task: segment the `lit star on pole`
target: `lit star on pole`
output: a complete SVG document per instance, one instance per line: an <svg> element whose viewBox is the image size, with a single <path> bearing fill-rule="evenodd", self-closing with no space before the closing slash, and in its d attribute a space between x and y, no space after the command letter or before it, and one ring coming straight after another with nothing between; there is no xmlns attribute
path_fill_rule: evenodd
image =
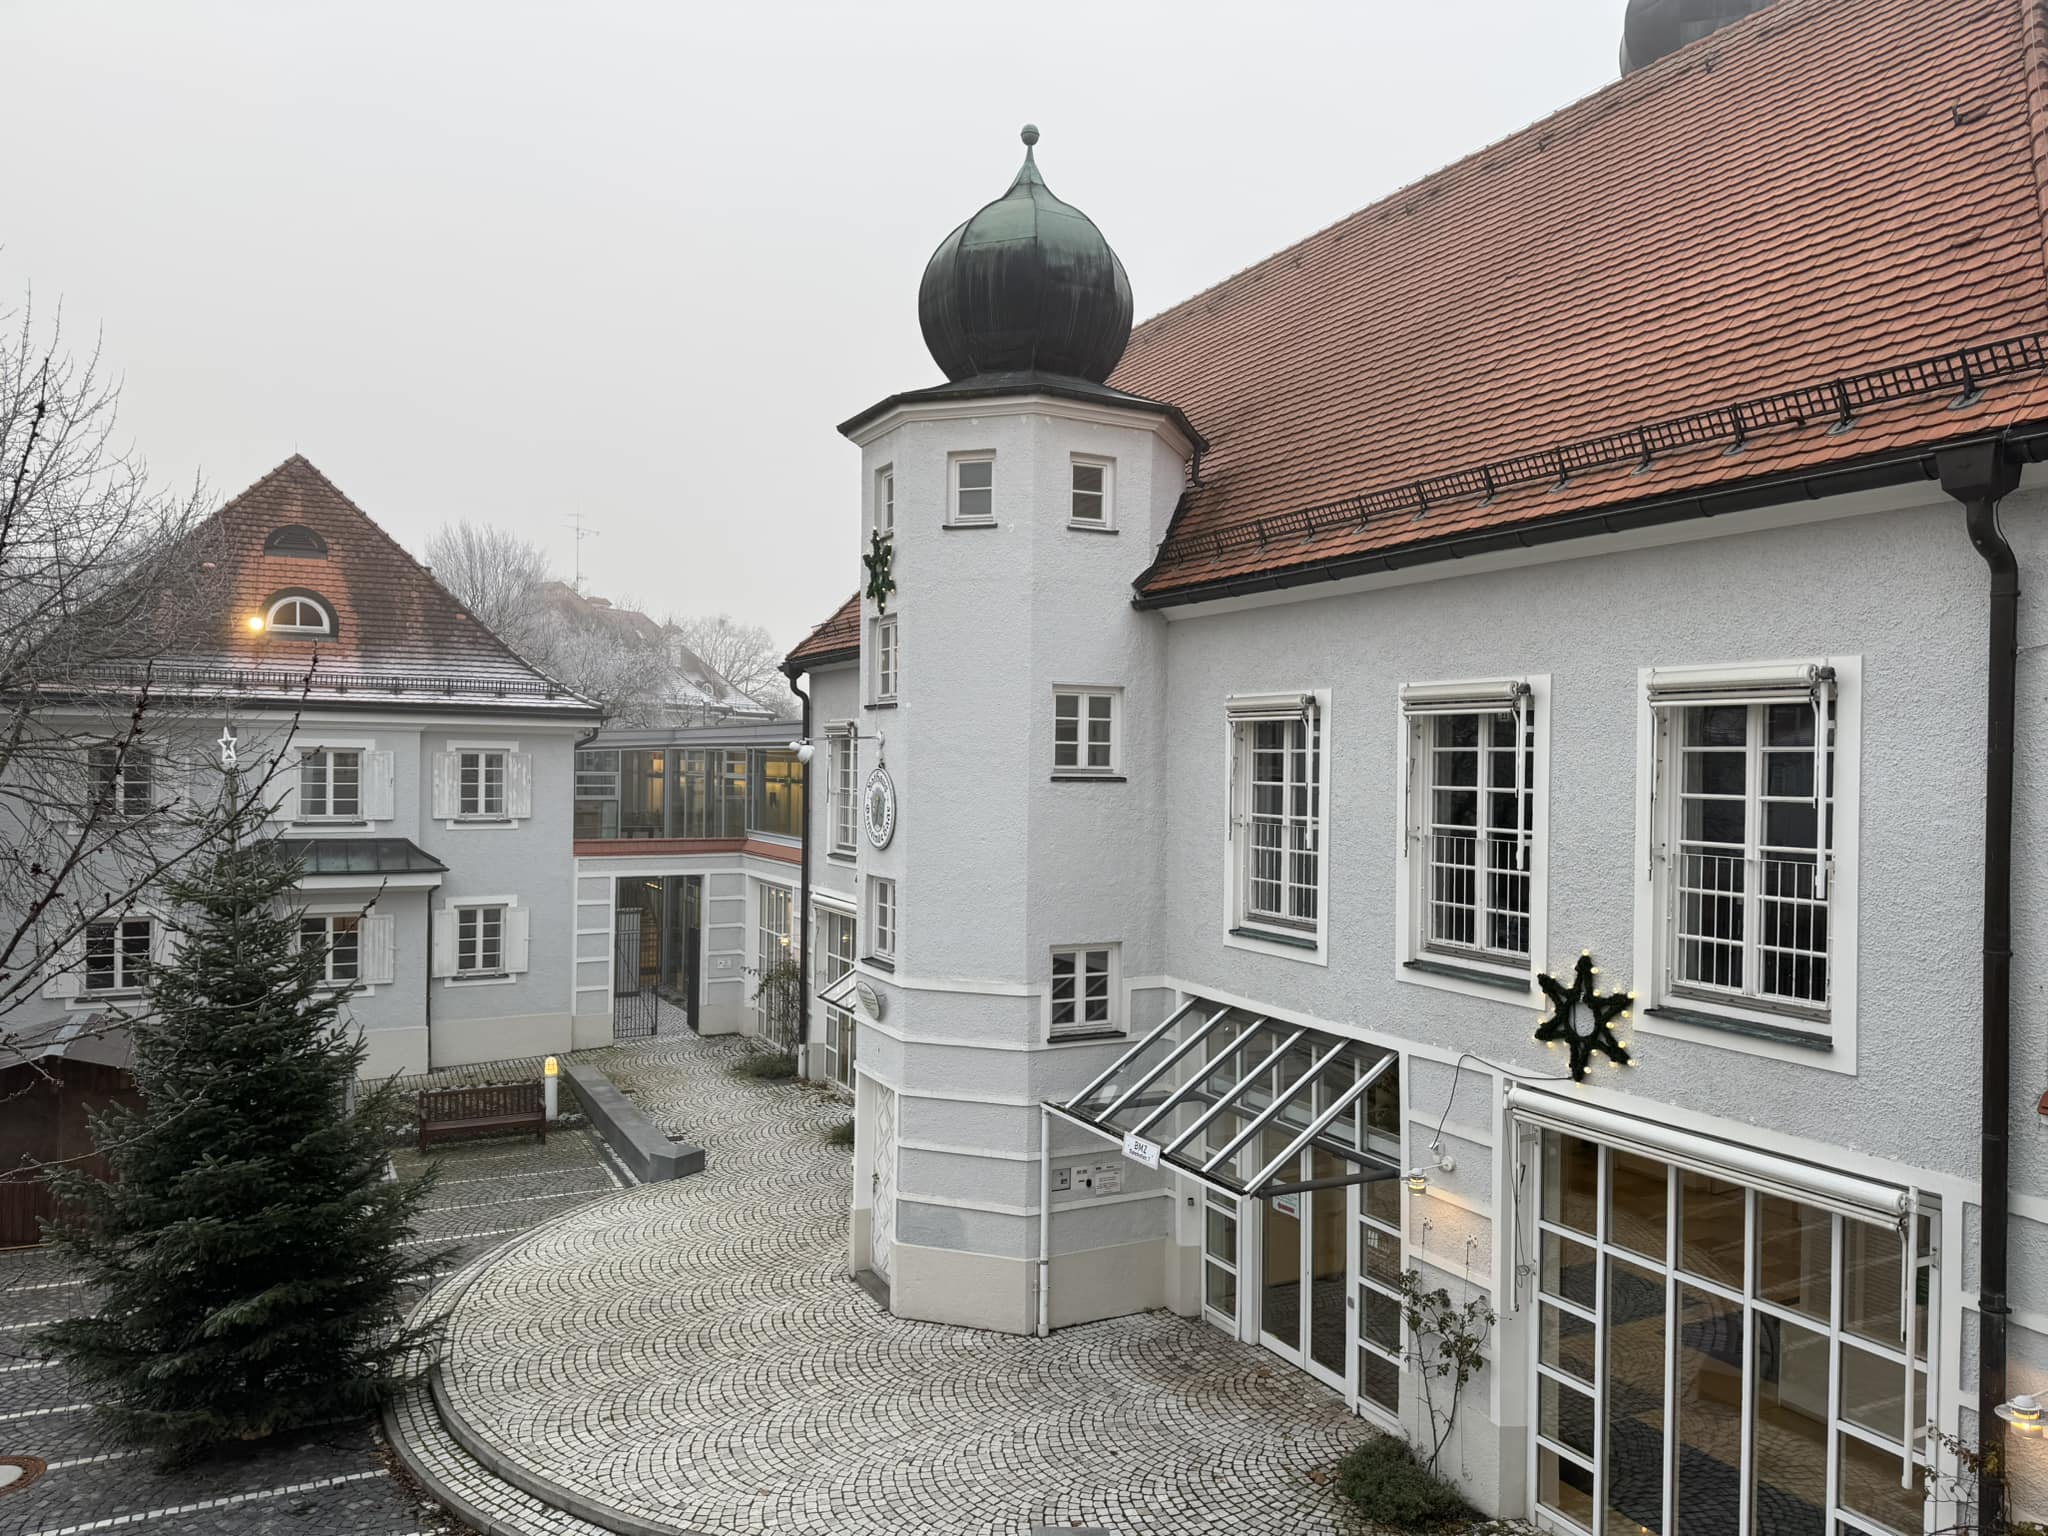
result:
<svg viewBox="0 0 2048 1536"><path fill-rule="evenodd" d="M1538 976L1539 985L1554 1007L1551 1015L1540 1023L1533 1038L1546 1043L1564 1042L1569 1049L1572 1080L1584 1081L1592 1053L1597 1049L1618 1065L1630 1065L1631 1056L1610 1028L1615 1019L1628 1019L1633 994L1620 993L1599 994L1593 981L1597 972L1587 951L1580 955L1569 987L1547 973Z"/></svg>

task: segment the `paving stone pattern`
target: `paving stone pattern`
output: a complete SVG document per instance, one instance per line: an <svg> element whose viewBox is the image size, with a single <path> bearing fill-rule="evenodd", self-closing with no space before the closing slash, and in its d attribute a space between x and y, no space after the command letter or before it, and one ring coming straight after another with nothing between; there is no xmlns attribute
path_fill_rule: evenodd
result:
<svg viewBox="0 0 2048 1536"><path fill-rule="evenodd" d="M449 1339L438 1395L447 1427L509 1480L485 1479L498 1529L589 1532L586 1522L525 1526L515 1501L552 1500L612 1528L691 1533L1025 1533L1035 1526L1098 1526L1123 1536L1186 1536L1194 1531L1321 1532L1350 1529L1326 1471L1368 1432L1337 1397L1268 1354L1199 1323L1158 1312L1060 1331L1045 1341L904 1321L886 1315L845 1273L849 1155L822 1140L847 1108L811 1088L733 1078L740 1041L656 1040L603 1052L602 1065L664 1127L708 1147L708 1171L677 1183L626 1189L560 1216L504 1247L448 1289ZM464 1462L418 1401L407 1405L399 1433L457 1477Z"/></svg>
<svg viewBox="0 0 2048 1536"><path fill-rule="evenodd" d="M33 1484L0 1496L0 1536L79 1536L102 1530L153 1536L407 1536L453 1528L385 1469L385 1451L370 1421L314 1429L172 1474L108 1436L61 1364L39 1359L29 1340L37 1327L89 1307L91 1296L47 1249L0 1251L0 1454L33 1455L50 1464ZM453 1246L456 1264L622 1184L596 1140L584 1129L554 1132L544 1147L532 1138L447 1144L432 1154L442 1174L421 1222L420 1252ZM405 1172L425 1161L408 1149L393 1155Z"/></svg>

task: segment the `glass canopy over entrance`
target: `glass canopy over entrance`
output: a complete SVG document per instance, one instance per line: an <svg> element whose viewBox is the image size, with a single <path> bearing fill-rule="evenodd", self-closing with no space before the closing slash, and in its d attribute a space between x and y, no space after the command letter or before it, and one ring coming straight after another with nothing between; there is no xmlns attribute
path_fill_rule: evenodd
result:
<svg viewBox="0 0 2048 1536"><path fill-rule="evenodd" d="M1160 1164L1235 1197L1271 1198L1398 1177L1400 1165L1361 1146L1365 1139L1350 1133L1362 1101L1369 1107L1376 1085L1396 1086L1397 1054L1358 1041L1199 999L1184 1004L1067 1103L1047 1106L1053 1113L1122 1141L1135 1136L1157 1148Z"/></svg>

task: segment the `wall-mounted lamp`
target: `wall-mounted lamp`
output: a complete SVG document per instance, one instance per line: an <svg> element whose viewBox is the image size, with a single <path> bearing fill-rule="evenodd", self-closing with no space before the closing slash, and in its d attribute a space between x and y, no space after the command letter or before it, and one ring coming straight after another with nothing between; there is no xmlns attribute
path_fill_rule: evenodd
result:
<svg viewBox="0 0 2048 1536"><path fill-rule="evenodd" d="M1419 1167L1409 1171L1406 1177L1408 1190L1414 1194L1426 1193L1428 1178L1426 1171Z"/></svg>
<svg viewBox="0 0 2048 1536"><path fill-rule="evenodd" d="M252 614L246 618L246 627L253 633L260 633L265 627L265 620L262 615Z"/></svg>
<svg viewBox="0 0 2048 1536"><path fill-rule="evenodd" d="M788 744L789 750L794 753L799 763L807 765L812 761L816 751L815 743L807 740L793 740Z"/></svg>
<svg viewBox="0 0 2048 1536"><path fill-rule="evenodd" d="M2038 1435L2048 1431L2048 1418L2044 1418L2044 1410L2040 1401L2030 1394L2021 1393L2004 1403L1998 1404L1994 1411L1998 1417L2025 1434Z"/></svg>

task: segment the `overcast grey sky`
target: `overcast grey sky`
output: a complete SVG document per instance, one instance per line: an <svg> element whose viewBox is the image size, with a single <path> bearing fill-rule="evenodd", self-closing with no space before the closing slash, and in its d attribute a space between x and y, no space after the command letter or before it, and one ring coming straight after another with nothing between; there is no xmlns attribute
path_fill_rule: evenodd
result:
<svg viewBox="0 0 2048 1536"><path fill-rule="evenodd" d="M1624 0L1527 0L966 4L510 3L0 1L0 307L61 300L76 341L97 331L125 381L124 428L158 473L232 494L295 450L306 454L410 548L459 515L501 523L544 544L568 572L574 508L600 533L584 544L585 589L665 612L731 611L792 644L857 585L857 456L833 426L883 395L939 381L917 331L915 290L929 251L950 228L1006 187L1021 156L1017 127L1035 120L1048 184L1095 219L1126 262L1141 318L1612 79Z"/></svg>

